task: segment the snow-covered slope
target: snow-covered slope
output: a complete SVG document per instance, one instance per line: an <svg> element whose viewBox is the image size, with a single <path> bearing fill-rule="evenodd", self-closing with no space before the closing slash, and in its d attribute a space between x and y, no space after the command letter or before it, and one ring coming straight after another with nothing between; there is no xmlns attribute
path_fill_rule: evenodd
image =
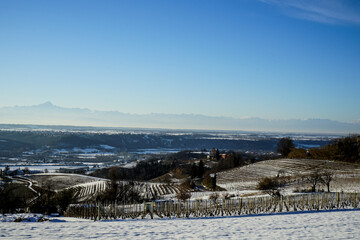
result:
<svg viewBox="0 0 360 240"><path fill-rule="evenodd" d="M182 187L178 184L165 184L161 183L139 182L133 182L135 186L143 197L148 199L156 196L160 197L161 196L167 196L168 198L175 197L176 193L178 193ZM75 190L75 195L78 201L84 201L93 200L96 195L106 190L107 186L108 180L101 180L99 181L95 181L82 184L75 185L68 188ZM120 181L125 185L128 181ZM190 189L184 188L188 190Z"/></svg>
<svg viewBox="0 0 360 240"><path fill-rule="evenodd" d="M270 160L259 162L241 167L228 170L217 174L217 184L222 187L228 190L234 191L255 190L257 185L258 181L265 177L274 177L278 175L283 177L287 177L288 185L284 187L291 191L296 189L300 190L309 187L302 179L303 176L308 174L315 169L332 171L334 174L334 180L331 182L330 187L331 191L358 192L360 191L360 165L343 162L337 162L326 160L302 159L278 159L276 160Z"/></svg>
<svg viewBox="0 0 360 240"><path fill-rule="evenodd" d="M100 239L357 239L360 234L360 210L349 210L347 211L332 211L305 213L277 214L233 217L205 218L207 219L168 219L146 220L131 220L103 221L97 222L80 220L71 218L58 218L56 222L30 223L19 223L3 222L0 226L0 238L5 239L87 239L91 238Z"/></svg>

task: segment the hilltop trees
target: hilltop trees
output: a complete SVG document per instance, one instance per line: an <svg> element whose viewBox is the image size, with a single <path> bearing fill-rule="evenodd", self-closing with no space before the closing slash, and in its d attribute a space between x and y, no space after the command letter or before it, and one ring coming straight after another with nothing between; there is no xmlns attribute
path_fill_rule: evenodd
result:
<svg viewBox="0 0 360 240"><path fill-rule="evenodd" d="M336 156L334 156L336 161L337 160L341 160L349 162L356 162L360 160L360 137L351 136L335 140L333 144L332 145L333 151L335 152Z"/></svg>
<svg viewBox="0 0 360 240"><path fill-rule="evenodd" d="M281 154L283 158L284 157L287 157L291 151L294 147L293 140L291 138L287 137L283 138L281 138L277 145L277 152Z"/></svg>
<svg viewBox="0 0 360 240"><path fill-rule="evenodd" d="M244 165L244 160L241 154L239 153L231 152L233 153L228 154L224 160L224 158L220 159L220 160L217 166L217 171L222 171Z"/></svg>
<svg viewBox="0 0 360 240"><path fill-rule="evenodd" d="M292 148L290 153L286 157L293 158L305 158L320 159L342 161L346 162L355 163L360 162L360 137L354 135L350 136L333 140L330 144L319 148L311 148L307 150L305 149L298 149ZM281 153L279 150L288 149L284 143L284 139L282 142L278 144L278 151Z"/></svg>
<svg viewBox="0 0 360 240"><path fill-rule="evenodd" d="M91 174L91 176L106 178L111 179L111 176L114 174L118 176L118 180L129 180L144 181L152 179L158 177L167 173L170 171L175 169L176 165L176 161L168 162L170 161L158 161L158 159L151 159L146 161L141 161L137 163L135 167L131 168L118 167L109 175L110 168L105 168L98 170Z"/></svg>

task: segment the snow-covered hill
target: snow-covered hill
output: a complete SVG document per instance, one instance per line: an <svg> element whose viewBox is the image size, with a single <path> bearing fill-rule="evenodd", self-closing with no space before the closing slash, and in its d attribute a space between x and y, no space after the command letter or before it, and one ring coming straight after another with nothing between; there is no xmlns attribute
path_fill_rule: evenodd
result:
<svg viewBox="0 0 360 240"><path fill-rule="evenodd" d="M233 191L255 190L258 181L265 177L274 177L278 175L283 177L287 177L288 185L284 186L290 191L296 190L301 190L309 187L302 179L303 176L308 174L315 169L332 171L334 174L334 180L331 182L330 187L331 191L358 192L360 191L360 165L343 162L337 162L325 160L303 159L278 159L276 160L268 160L228 170L217 174L217 184L225 189Z"/></svg>

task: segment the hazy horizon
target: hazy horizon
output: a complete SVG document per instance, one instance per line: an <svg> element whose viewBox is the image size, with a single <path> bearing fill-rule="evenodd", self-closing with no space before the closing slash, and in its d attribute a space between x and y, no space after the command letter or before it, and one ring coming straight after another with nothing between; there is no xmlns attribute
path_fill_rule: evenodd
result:
<svg viewBox="0 0 360 240"><path fill-rule="evenodd" d="M352 122L342 121L338 121L334 119L324 118L275 118L273 119L263 118L255 116L250 116L236 117L220 115L209 115L197 113L179 113L167 112L169 113L159 112L140 113L132 112L123 112L116 110L109 110L93 109L86 107L67 107L54 104L52 101L49 100L44 102L32 105L19 105L5 106L1 106L0 108L12 108L33 107L46 106L51 107L56 107L66 109L64 108L70 109L87 110L93 112L116 112L125 114L136 115L149 115L153 114L166 115L195 115L201 116L218 118L219 117L230 118L242 120L251 119L261 119L271 121L285 120L283 121L292 120L304 120L302 121L311 120L327 120L346 123L360 123L360 119Z"/></svg>
<svg viewBox="0 0 360 240"><path fill-rule="evenodd" d="M142 114L132 114L115 111L104 111L92 110L85 108L67 108L54 105L49 101L41 104L28 106L0 107L0 124L46 125L53 126L67 126L117 128L145 128L154 129L195 130L238 131L267 132L311 133L332 134L356 134L360 133L360 123L348 123L335 121L327 119L274 119L276 120L257 118L239 118L216 116L209 116L197 114L164 114L160 113Z"/></svg>

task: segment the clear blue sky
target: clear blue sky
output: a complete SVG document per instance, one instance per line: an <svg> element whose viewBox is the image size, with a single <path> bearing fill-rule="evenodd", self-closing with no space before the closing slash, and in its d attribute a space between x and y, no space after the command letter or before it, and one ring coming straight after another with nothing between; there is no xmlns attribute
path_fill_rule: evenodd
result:
<svg viewBox="0 0 360 240"><path fill-rule="evenodd" d="M58 106L102 110L113 110L129 113L189 113L213 116L256 117L270 119L321 118L350 122L360 121L360 0L301 0L297 1L267 0L187 0L139 1L135 0L121 1L90 1L86 0L54 1L1 0L0 5L0 106L34 105L49 101Z"/></svg>

